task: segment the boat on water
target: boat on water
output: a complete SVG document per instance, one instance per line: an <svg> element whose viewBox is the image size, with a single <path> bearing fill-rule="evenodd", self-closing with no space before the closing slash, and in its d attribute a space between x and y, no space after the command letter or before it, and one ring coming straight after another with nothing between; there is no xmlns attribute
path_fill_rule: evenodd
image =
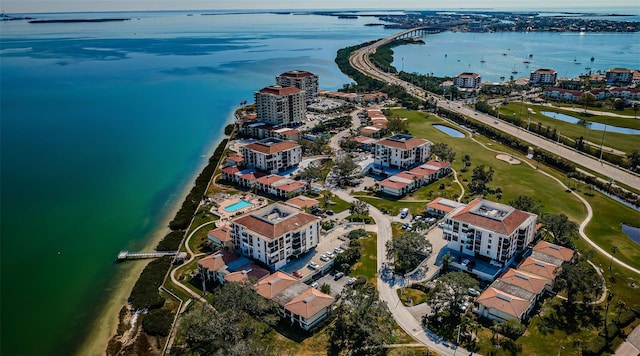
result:
<svg viewBox="0 0 640 356"><path fill-rule="evenodd" d="M533 54L529 54L529 58L532 58L533 56Z"/></svg>
<svg viewBox="0 0 640 356"><path fill-rule="evenodd" d="M532 62L528 61L526 61L526 60L522 62L525 64L529 64Z"/></svg>
<svg viewBox="0 0 640 356"><path fill-rule="evenodd" d="M592 62L596 59L592 56L591 58L590 58L591 63Z"/></svg>

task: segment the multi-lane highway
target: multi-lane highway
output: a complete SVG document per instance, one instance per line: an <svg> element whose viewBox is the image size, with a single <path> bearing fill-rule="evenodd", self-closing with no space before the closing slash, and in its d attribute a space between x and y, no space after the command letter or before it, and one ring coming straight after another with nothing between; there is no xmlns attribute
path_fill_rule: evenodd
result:
<svg viewBox="0 0 640 356"><path fill-rule="evenodd" d="M476 111L457 102L448 100L428 92L410 83L404 81L391 74L383 72L372 63L369 56L375 52L377 48L399 37L417 29L410 29L380 40L368 46L358 49L351 54L349 61L352 66L363 74L387 83L399 85L413 95L423 99L432 98L437 101L437 105L470 117L476 120L527 142L534 146L538 147L562 157L580 166L614 180L615 183L621 183L640 191L640 177L608 163L583 154L571 148L532 134L527 131L485 114Z"/></svg>

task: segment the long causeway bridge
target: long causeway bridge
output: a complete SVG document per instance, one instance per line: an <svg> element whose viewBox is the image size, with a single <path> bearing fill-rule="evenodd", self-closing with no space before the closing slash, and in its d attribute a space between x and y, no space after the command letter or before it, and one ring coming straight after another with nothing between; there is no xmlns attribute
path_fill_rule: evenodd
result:
<svg viewBox="0 0 640 356"><path fill-rule="evenodd" d="M118 261L122 261L134 259L142 259L157 258L167 256L175 256L177 253L177 251L173 251L151 252L142 252L134 253L126 251L119 252L117 257Z"/></svg>

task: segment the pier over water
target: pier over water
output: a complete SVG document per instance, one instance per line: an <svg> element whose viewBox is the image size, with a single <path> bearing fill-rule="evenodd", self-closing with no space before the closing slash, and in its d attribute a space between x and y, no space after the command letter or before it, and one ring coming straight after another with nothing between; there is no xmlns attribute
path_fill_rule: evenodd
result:
<svg viewBox="0 0 640 356"><path fill-rule="evenodd" d="M177 253L177 251L173 251L151 252L138 252L138 253L126 251L122 251L118 253L117 258L118 262L135 259L141 259L158 258L166 256L175 256Z"/></svg>

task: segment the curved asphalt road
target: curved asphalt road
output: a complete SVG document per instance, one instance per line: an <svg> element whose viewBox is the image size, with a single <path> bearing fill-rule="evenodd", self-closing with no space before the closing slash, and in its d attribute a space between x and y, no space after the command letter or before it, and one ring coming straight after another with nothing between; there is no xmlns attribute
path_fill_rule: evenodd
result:
<svg viewBox="0 0 640 356"><path fill-rule="evenodd" d="M429 93L422 89L378 69L370 60L369 55L374 53L378 47L391 41L398 36L412 30L408 30L401 33L390 36L353 52L349 59L350 64L357 70L366 75L385 82L402 86L411 94L422 99L433 98L437 101L437 105L470 117L474 119L543 149L553 153L588 169L610 178L617 182L624 184L640 191L640 177L604 162L582 154L571 148L537 136L519 128L498 120L491 116L477 112L456 102L447 100Z"/></svg>

